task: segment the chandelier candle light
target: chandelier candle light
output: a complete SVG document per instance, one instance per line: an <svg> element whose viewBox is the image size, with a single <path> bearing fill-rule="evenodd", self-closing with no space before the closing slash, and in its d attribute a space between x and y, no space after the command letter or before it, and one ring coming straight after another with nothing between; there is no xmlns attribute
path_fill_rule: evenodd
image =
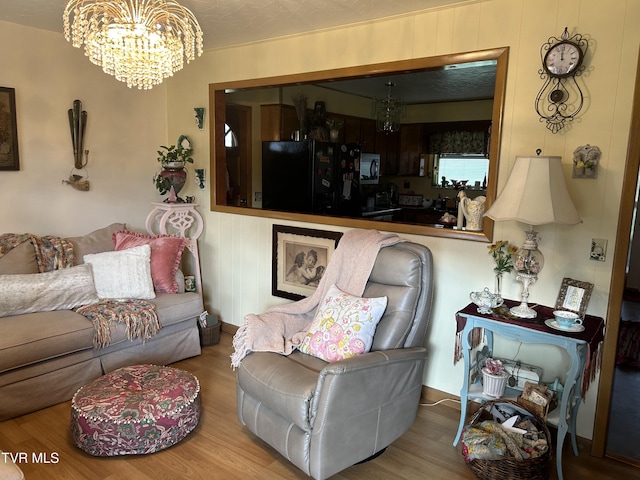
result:
<svg viewBox="0 0 640 480"><path fill-rule="evenodd" d="M529 286L536 282L544 263L544 257L538 249L539 236L534 226L554 223L559 224L574 225L582 222L567 190L562 170L561 157L553 156L524 157L518 155L506 186L485 215L496 221L516 220L529 225L529 230L525 232L526 237L522 247L516 252L513 264L516 271L516 279L523 283L521 305L511 308L510 313L521 318L536 318L537 312L528 306ZM538 155L542 152L537 150Z"/></svg>
<svg viewBox="0 0 640 480"><path fill-rule="evenodd" d="M391 82L384 83L388 88L387 97L380 99L375 99L372 105L373 109L373 113L376 119L376 125L377 131L389 134L399 131L400 125L400 119L404 113L404 106L400 99L397 97L392 96L392 88L396 85Z"/></svg>
<svg viewBox="0 0 640 480"><path fill-rule="evenodd" d="M127 84L129 88L150 89L183 68L185 58L188 63L202 54L203 34L197 20L191 11L172 0L70 0L66 5L63 16L65 39L78 49L84 44L84 51L92 63L102 67L104 72Z"/></svg>

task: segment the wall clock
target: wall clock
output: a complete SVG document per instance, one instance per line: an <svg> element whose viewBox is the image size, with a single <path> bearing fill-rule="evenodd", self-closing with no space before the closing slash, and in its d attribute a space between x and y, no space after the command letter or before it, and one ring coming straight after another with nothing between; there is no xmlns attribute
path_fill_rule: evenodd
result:
<svg viewBox="0 0 640 480"><path fill-rule="evenodd" d="M542 46L540 51L542 66L538 73L544 82L536 98L535 107L541 122L546 122L546 127L553 133L557 133L565 126L565 122L570 121L581 111L584 103L584 96L577 79L585 69L584 60L588 45L587 40L580 34L570 35L566 26L560 38L552 36Z"/></svg>

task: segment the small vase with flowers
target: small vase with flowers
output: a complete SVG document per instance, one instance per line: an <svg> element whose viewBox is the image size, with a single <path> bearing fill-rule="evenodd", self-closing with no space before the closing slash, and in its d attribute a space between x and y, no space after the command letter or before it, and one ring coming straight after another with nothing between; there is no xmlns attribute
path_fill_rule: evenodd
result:
<svg viewBox="0 0 640 480"><path fill-rule="evenodd" d="M510 273L514 268L514 256L518 250L518 247L507 241L501 240L487 247L495 263L494 271L495 275L495 281L494 294L502 297L502 278L504 273Z"/></svg>

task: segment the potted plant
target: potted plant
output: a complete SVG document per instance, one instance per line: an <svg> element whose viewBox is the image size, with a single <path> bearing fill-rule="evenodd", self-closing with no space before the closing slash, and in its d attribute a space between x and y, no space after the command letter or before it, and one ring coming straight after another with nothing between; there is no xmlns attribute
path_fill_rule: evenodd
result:
<svg viewBox="0 0 640 480"><path fill-rule="evenodd" d="M337 142L339 138L339 131L343 123L338 119L332 118L327 120L327 126L329 129L330 137L330 141Z"/></svg>
<svg viewBox="0 0 640 480"><path fill-rule="evenodd" d="M161 165L161 170L155 174L153 178L154 184L160 195L164 195L173 189L176 199L171 201L181 201L177 195L184 185L186 181L187 173L184 167L188 163L193 163L194 161L191 155L193 151L190 141L186 136L182 135L178 140L177 145L165 146L160 146L161 150L156 151L158 155L157 160Z"/></svg>
<svg viewBox="0 0 640 480"><path fill-rule="evenodd" d="M588 145L581 146L576 149L573 154L573 177L591 177L595 178L598 164L601 157L601 152L600 147Z"/></svg>

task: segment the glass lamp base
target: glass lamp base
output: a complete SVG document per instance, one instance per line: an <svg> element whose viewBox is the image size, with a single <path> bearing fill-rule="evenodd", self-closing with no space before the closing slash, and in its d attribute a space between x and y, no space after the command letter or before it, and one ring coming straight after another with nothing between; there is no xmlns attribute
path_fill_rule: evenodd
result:
<svg viewBox="0 0 640 480"><path fill-rule="evenodd" d="M521 297L521 303L519 306L510 308L510 313L515 316L521 318L537 318L537 312L532 309L526 304L529 296L529 286L537 281L537 274L531 274L522 272L518 272L516 276L517 280L522 282L523 286Z"/></svg>
<svg viewBox="0 0 640 480"><path fill-rule="evenodd" d="M515 316L521 318L537 318L537 312L529 307L526 303L521 303L519 306L510 308L510 313Z"/></svg>

